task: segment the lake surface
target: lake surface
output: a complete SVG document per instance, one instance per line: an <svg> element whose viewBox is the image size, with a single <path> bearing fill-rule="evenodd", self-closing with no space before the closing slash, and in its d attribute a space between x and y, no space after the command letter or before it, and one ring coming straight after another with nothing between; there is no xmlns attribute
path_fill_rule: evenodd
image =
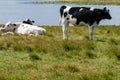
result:
<svg viewBox="0 0 120 80"><path fill-rule="evenodd" d="M24 4L24 2L41 1L49 1L47 0L0 0L0 23L3 24L7 22L8 21L17 22L25 20L26 18L30 18L34 20L35 20L35 24L38 25L58 25L59 21L60 14L59 13L59 9L61 5L62 7L62 4ZM65 5L74 6L87 6L92 7L90 6L97 8L101 8L101 9L105 7L108 7L106 8L110 9L110 13L112 17L112 20L105 20L100 22L101 25L120 25L120 15L119 17L120 11L120 6L113 6L107 5L109 6L104 5L106 6L98 5L100 6L96 5L79 5L71 4L67 4Z"/></svg>

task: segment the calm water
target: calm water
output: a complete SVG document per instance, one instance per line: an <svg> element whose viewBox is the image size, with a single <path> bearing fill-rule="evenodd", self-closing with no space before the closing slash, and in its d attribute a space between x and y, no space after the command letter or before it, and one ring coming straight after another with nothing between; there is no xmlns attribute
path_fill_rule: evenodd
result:
<svg viewBox="0 0 120 80"><path fill-rule="evenodd" d="M40 4L42 5L38 4L23 4L23 2L38 1L46 1L44 0L0 0L0 23L6 23L8 21L16 22L24 20L27 18L31 18L31 19L35 20L35 24L38 25L58 25L59 21L59 9L62 4ZM110 12L112 16L112 20L106 20L101 22L100 24L105 25L120 25L120 15L119 17L120 10L120 6L102 6L94 5L95 6L93 7L100 8L106 7L111 10L110 11ZM72 5L68 4L71 6L87 6L85 5L74 5L70 4ZM93 5L86 5L89 6L93 6Z"/></svg>

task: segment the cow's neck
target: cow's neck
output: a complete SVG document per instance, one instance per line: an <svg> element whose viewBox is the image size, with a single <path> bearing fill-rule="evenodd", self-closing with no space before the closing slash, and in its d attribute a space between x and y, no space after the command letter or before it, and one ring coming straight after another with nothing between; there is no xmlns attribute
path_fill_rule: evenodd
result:
<svg viewBox="0 0 120 80"><path fill-rule="evenodd" d="M99 24L101 20L103 20L102 16L101 18L100 16L96 21L97 24Z"/></svg>

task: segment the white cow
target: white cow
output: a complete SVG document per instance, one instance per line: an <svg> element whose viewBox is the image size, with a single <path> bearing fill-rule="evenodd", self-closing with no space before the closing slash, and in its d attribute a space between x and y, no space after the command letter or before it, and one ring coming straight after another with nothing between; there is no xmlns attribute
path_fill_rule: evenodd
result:
<svg viewBox="0 0 120 80"><path fill-rule="evenodd" d="M7 22L4 26L0 28L0 31L7 31L7 33L5 33L2 35L7 34L13 34L14 33L21 34L25 35L24 34L36 36L43 34L43 33L47 31L44 29L44 28L32 25L23 23L22 22L14 23L14 24L9 21L10 22Z"/></svg>

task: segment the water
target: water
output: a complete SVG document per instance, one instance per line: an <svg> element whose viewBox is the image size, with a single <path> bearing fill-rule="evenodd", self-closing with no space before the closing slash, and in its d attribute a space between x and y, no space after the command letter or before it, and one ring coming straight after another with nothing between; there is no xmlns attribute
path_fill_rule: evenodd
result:
<svg viewBox="0 0 120 80"><path fill-rule="evenodd" d="M59 9L62 4L23 4L23 2L41 1L48 1L46 0L0 0L0 23L3 24L7 22L8 21L17 22L25 20L26 18L30 18L34 20L35 20L35 24L38 25L58 25L59 21L60 14L59 13ZM106 7L109 9L110 9L110 13L112 16L112 20L105 20L100 22L101 25L120 25L120 15L119 17L120 10L120 6L104 6L100 5L102 6L94 5L86 5L90 7L92 6L97 8L101 8ZM87 6L85 5L78 5L68 4L66 5L75 6Z"/></svg>

